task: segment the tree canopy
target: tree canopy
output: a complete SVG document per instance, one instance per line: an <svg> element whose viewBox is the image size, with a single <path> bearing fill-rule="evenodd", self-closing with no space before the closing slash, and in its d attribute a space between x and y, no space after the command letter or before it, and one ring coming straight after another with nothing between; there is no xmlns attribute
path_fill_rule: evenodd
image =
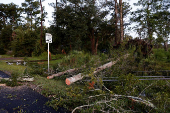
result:
<svg viewBox="0 0 170 113"><path fill-rule="evenodd" d="M131 21L125 23L124 19L128 18L131 10L131 7L128 2L125 2L121 0L107 1L84 0L82 1L76 0L60 1L56 1L56 3L48 3L54 8L53 17L53 22L49 28L47 28L42 24L46 17L47 13L42 6L43 2L39 1L31 0L25 0L21 7L18 6L13 3L9 4L0 4L0 31L1 29L0 38L2 39L0 42L3 46L5 50L11 50L15 48L12 44L16 38L11 38L15 35L19 36L16 32L15 33L16 29L21 29L26 33L30 28L36 35L36 42L34 46L32 46L32 50L36 50L35 47L40 46L39 52L37 51L38 55L42 52L45 51L47 47L44 41L45 31L51 33L53 37L53 42L51 45L50 51L54 54L59 53L64 49L67 53L72 50L80 50L89 51L93 54L97 54L98 51L102 52L110 49L114 46L116 46L123 42L128 34L125 33L128 24L133 22L138 23L134 28L139 35L139 38L147 40L151 43L155 44L163 42L167 43L167 39L169 35L169 1L161 0L141 0L133 5L140 6L142 7L131 13ZM154 39L156 35L158 39ZM22 16L23 13L27 16ZM162 37L162 41L160 40ZM28 35L30 31L29 30Z"/></svg>

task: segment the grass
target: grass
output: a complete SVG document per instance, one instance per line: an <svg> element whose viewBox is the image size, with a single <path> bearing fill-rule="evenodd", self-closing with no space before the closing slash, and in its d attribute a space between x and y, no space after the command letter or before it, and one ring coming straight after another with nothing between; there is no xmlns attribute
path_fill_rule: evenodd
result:
<svg viewBox="0 0 170 113"><path fill-rule="evenodd" d="M14 57L12 55L0 55L0 58L5 58Z"/></svg>
<svg viewBox="0 0 170 113"><path fill-rule="evenodd" d="M66 88L69 86L66 85L64 80L57 80L53 79L49 80L49 79L36 75L38 76L35 76L35 81L32 83L38 86L36 87L41 87L43 89L41 93L46 96L49 97L50 95L54 95L56 98L60 95L65 96L66 92Z"/></svg>
<svg viewBox="0 0 170 113"><path fill-rule="evenodd" d="M6 71L10 73L19 73L17 74L22 75L24 71L26 68L26 66L13 64L14 65L6 65L8 64L4 61L0 61L0 70L2 71Z"/></svg>

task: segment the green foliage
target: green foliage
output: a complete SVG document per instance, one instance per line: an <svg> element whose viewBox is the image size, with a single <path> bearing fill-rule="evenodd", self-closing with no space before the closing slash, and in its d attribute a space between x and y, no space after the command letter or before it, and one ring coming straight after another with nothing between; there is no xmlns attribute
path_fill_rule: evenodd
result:
<svg viewBox="0 0 170 113"><path fill-rule="evenodd" d="M43 52L39 57L42 59L48 59L48 52Z"/></svg>
<svg viewBox="0 0 170 113"><path fill-rule="evenodd" d="M3 45L1 43L0 46L0 54L3 55L6 53L6 52Z"/></svg>
<svg viewBox="0 0 170 113"><path fill-rule="evenodd" d="M30 63L28 64L29 68L27 70L29 75L31 76L35 75L39 75L45 77L48 75L46 74L45 74L47 67L47 66L43 64L34 63Z"/></svg>
<svg viewBox="0 0 170 113"><path fill-rule="evenodd" d="M10 45L11 40L12 30L12 26L10 25L8 25L4 27L5 28L1 30L0 37L1 37L0 44L3 44L0 46L5 49L10 49L10 47L11 43ZM2 47L2 46L3 46L4 47Z"/></svg>
<svg viewBox="0 0 170 113"><path fill-rule="evenodd" d="M72 51L69 53L70 54L64 57L63 58L61 64L63 66L76 67L80 67L86 64L90 61L90 55L81 51L77 51L76 50Z"/></svg>
<svg viewBox="0 0 170 113"><path fill-rule="evenodd" d="M66 55L62 54L57 54L55 55L55 59L59 60L57 59L61 59Z"/></svg>
<svg viewBox="0 0 170 113"><path fill-rule="evenodd" d="M17 81L17 80L19 76L19 74L17 73L12 73L11 76L12 81L10 81L6 84L12 87L17 86L19 85Z"/></svg>
<svg viewBox="0 0 170 113"><path fill-rule="evenodd" d="M138 92L136 88L135 88L139 82L139 80L132 74L130 73L126 75L120 75L118 79L119 80L118 84L116 84L114 91L116 94L130 95L137 96L136 94L138 94Z"/></svg>
<svg viewBox="0 0 170 113"><path fill-rule="evenodd" d="M161 61L168 62L170 61L170 51L164 51L164 49L154 49L153 52L154 52L154 56L157 61Z"/></svg>
<svg viewBox="0 0 170 113"><path fill-rule="evenodd" d="M160 49L156 50L154 50L154 55L157 60L165 61L164 60L166 59L166 55L164 50Z"/></svg>
<svg viewBox="0 0 170 113"><path fill-rule="evenodd" d="M10 79L12 80L8 80L2 79L0 82L0 83L4 83L8 86L14 87L15 86L19 86L20 85L17 80L19 76L19 73L15 72L14 71L11 75Z"/></svg>
<svg viewBox="0 0 170 113"><path fill-rule="evenodd" d="M36 32L29 30L24 31L19 29L16 29L15 32L16 32L16 36L15 36L13 41L12 42L12 49L14 52L14 56L17 56L15 57L20 56L20 57L23 56L31 56L34 49L35 43L36 38L37 40L37 36Z"/></svg>
<svg viewBox="0 0 170 113"><path fill-rule="evenodd" d="M32 56L40 56L45 50L45 46L43 44L41 48L40 41L38 39L35 44L34 49L32 53Z"/></svg>

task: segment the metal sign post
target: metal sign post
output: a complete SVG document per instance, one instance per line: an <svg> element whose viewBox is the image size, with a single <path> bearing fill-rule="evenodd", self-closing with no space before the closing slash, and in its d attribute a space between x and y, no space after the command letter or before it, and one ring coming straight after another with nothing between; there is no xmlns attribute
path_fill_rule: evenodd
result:
<svg viewBox="0 0 170 113"><path fill-rule="evenodd" d="M49 42L48 44L48 75L49 73Z"/></svg>
<svg viewBox="0 0 170 113"><path fill-rule="evenodd" d="M49 73L49 43L52 43L52 35L50 33L46 33L46 43L48 43L48 75Z"/></svg>

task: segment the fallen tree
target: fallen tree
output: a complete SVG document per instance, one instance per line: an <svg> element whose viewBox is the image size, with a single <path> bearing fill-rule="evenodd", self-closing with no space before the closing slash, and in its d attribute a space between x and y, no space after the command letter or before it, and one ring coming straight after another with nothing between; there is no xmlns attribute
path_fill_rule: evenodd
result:
<svg viewBox="0 0 170 113"><path fill-rule="evenodd" d="M77 70L77 68L73 68L75 69L71 69L61 72L60 72L56 74L50 75L52 76L47 76L47 79L51 79L55 77L60 76L66 73L70 73L73 72Z"/></svg>
<svg viewBox="0 0 170 113"><path fill-rule="evenodd" d="M71 73L79 69L77 68L73 68L75 69L71 69L61 72L60 72L56 74L50 75L52 76L47 76L47 79L54 79L52 78L57 77L65 74L66 73ZM97 68L98 69L95 69L100 71L101 69L106 67L107 65L107 67L111 65L110 62L106 64ZM84 66L86 65L82 66L84 68L87 66ZM94 72L94 73L98 73L96 72L98 71ZM78 78L79 78L79 77L78 76Z"/></svg>
<svg viewBox="0 0 170 113"><path fill-rule="evenodd" d="M102 107L102 104L106 104L104 105L110 108L110 109L106 111L104 111L103 107L100 111L104 112L109 112L109 110L117 112L137 112L135 111L134 110L134 109L127 110L122 108L122 107L118 105L118 106L115 104L116 105L112 104L117 102L115 101L119 101L119 99L123 99L126 98L130 99L134 104L134 102L144 104L146 106L150 107L152 109L157 109L155 105L149 101L141 98L138 96L139 97L131 96L123 95L113 94L108 94L109 95L110 95L110 98L107 98L106 96L108 95L106 94L98 94L100 95L89 96L87 100L88 100L88 104L86 105L82 105L77 107L73 109L71 113L73 113L77 110L82 110L80 109L86 108L93 107L93 112L97 109L94 109L95 104L96 105L101 105ZM92 100L92 98L98 97L100 96L104 96L106 97L105 98L103 101L102 99L94 103L90 104L89 101L90 100ZM106 90L110 92L112 92L108 89L103 85ZM149 87L146 87L140 94L145 90ZM150 87L152 85L151 83Z"/></svg>
<svg viewBox="0 0 170 113"><path fill-rule="evenodd" d="M79 74L69 78L66 78L65 83L68 85L70 85L75 82L80 80L84 77L88 77L88 75L83 75L82 77L82 73L79 73ZM112 61L101 66L97 68L96 69L93 73L94 74L95 74L107 68L110 68L111 67L119 61L120 60L119 57L116 61ZM125 54L123 58L127 58L129 54L126 54L126 56Z"/></svg>
<svg viewBox="0 0 170 113"><path fill-rule="evenodd" d="M107 100L107 99L99 101L96 102L92 104L82 105L77 107L73 109L71 113L75 113L77 109L78 111L78 109L80 110L84 108L88 108L93 106L94 107L96 105L100 105L105 104L106 106L111 108L110 110L117 112L136 112L132 109L130 110L126 110L119 106L119 108L118 110L115 106L111 106L112 103L116 103L114 102L117 101L120 99L124 98L128 98L132 100L133 102L140 103L144 104L144 105L149 107L153 109L156 109L156 107L150 102L141 98L132 96L121 95L113 94L115 95L111 95L111 98ZM90 96L89 99L94 98L97 96L102 96L100 95L96 95L94 96ZM100 111L104 112L108 112L109 111L105 111L101 109ZM94 110L93 112L97 109L92 109Z"/></svg>

